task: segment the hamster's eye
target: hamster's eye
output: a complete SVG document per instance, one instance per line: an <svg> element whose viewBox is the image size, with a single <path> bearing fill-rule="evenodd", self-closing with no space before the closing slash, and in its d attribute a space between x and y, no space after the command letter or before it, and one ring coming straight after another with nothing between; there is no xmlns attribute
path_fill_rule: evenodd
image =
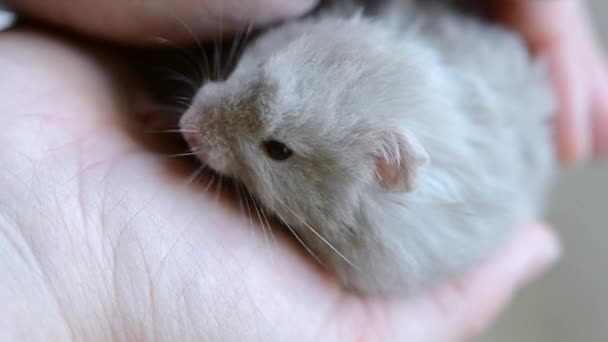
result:
<svg viewBox="0 0 608 342"><path fill-rule="evenodd" d="M268 140L263 143L263 147L267 155L271 158L277 161L282 161L287 159L291 157L294 152L284 144L278 141L274 140Z"/></svg>

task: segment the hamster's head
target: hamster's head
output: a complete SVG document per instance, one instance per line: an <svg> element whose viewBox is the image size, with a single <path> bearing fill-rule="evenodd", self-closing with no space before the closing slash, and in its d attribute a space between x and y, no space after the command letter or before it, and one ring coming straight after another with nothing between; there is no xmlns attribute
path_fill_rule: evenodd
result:
<svg viewBox="0 0 608 342"><path fill-rule="evenodd" d="M363 198L373 193L411 191L414 186L416 172L429 160L425 150L413 132L408 131L406 110L414 111L422 96L428 96L432 82L422 65L426 57L421 52L409 59L397 58L392 46L372 35L361 25L337 25L328 28L318 23L302 28L302 34L283 44L277 44L270 54L267 50L273 39L280 42L280 31L268 34L246 51L232 75L225 81L209 83L202 87L181 120L181 125L193 150L205 164L219 173L239 180L266 208L288 224L296 226L315 223L352 222Z"/></svg>

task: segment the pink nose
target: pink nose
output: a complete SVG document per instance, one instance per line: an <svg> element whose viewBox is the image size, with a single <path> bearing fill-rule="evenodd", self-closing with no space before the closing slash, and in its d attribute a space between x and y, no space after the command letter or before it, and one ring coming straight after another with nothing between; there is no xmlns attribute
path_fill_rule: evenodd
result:
<svg viewBox="0 0 608 342"><path fill-rule="evenodd" d="M188 144L192 149L199 149L201 146L201 142L202 144L201 138L199 134L195 132L185 132L184 134L184 138Z"/></svg>

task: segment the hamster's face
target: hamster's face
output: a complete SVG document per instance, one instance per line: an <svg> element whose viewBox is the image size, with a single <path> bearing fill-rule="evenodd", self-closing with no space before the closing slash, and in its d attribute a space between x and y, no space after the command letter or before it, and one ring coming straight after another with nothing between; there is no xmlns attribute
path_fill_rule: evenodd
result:
<svg viewBox="0 0 608 342"><path fill-rule="evenodd" d="M381 144L396 106L408 105L400 102L405 96L398 84L408 66L398 60L382 46L376 46L374 42L356 42L348 29L315 31L314 26L298 39L275 47L273 53L267 53L269 43L263 40L246 51L234 72L226 81L206 84L196 96L191 107L181 118L182 129L187 132L186 139L201 160L211 168L222 174L233 177L242 182L261 203L289 224L302 225L306 218L314 217L318 220L341 220L340 216L351 216L361 196L372 189L378 190L378 153L391 154ZM265 39L274 39L271 33Z"/></svg>

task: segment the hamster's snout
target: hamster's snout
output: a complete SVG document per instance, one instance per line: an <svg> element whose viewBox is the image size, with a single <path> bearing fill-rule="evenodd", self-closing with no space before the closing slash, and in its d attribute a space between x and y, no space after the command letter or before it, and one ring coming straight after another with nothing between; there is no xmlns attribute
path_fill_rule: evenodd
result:
<svg viewBox="0 0 608 342"><path fill-rule="evenodd" d="M198 159L207 164L209 158L209 154L202 142L202 138L199 132L193 132L184 132L183 135L192 152L196 155Z"/></svg>
<svg viewBox="0 0 608 342"><path fill-rule="evenodd" d="M193 151L200 149L202 144L202 140L199 132L191 131L187 131L183 133L183 135L185 140Z"/></svg>
<svg viewBox="0 0 608 342"><path fill-rule="evenodd" d="M229 159L226 151L218 149L218 146L211 146L204 143L203 138L199 132L184 132L183 135L193 154L202 162L207 166L215 171L225 175L231 175L230 168Z"/></svg>

